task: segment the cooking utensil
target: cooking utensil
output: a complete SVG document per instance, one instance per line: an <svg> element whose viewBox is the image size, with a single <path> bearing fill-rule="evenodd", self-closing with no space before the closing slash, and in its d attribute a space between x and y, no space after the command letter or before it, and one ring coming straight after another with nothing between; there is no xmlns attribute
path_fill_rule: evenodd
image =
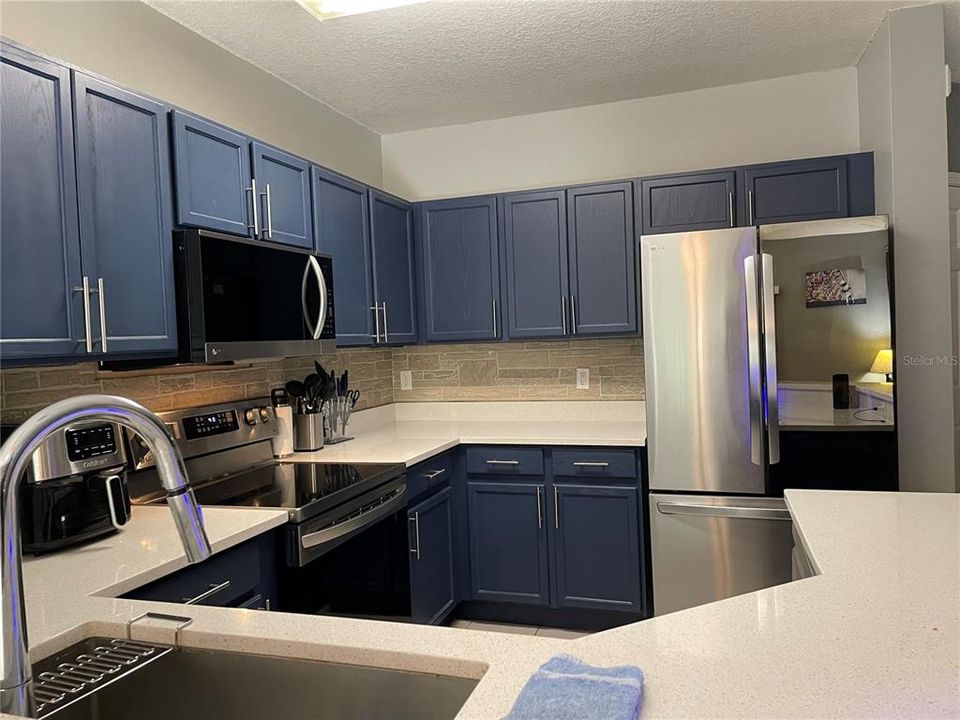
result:
<svg viewBox="0 0 960 720"><path fill-rule="evenodd" d="M305 392L304 384L302 382L295 380L291 380L286 383L285 386L286 391L291 397L300 398L304 396Z"/></svg>

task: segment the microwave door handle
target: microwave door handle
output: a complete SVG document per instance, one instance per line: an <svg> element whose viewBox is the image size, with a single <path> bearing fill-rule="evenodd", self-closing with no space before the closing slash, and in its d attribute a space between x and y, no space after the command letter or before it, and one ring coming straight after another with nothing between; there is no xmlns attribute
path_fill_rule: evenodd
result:
<svg viewBox="0 0 960 720"><path fill-rule="evenodd" d="M305 265L301 285L301 299L303 319L309 329L312 340L319 339L325 321L327 309L326 288L319 264L315 257L310 255ZM317 322L311 317L307 298L308 284L311 274L316 278L320 293L320 307Z"/></svg>

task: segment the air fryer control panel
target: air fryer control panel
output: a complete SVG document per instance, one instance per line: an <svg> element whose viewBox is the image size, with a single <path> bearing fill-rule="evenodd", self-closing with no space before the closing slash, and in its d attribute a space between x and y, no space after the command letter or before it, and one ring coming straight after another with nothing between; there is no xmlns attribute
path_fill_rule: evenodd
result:
<svg viewBox="0 0 960 720"><path fill-rule="evenodd" d="M117 453L117 440L114 426L110 424L101 424L103 425L90 426L79 429L68 429L64 432L68 457L71 462L76 462L103 455Z"/></svg>

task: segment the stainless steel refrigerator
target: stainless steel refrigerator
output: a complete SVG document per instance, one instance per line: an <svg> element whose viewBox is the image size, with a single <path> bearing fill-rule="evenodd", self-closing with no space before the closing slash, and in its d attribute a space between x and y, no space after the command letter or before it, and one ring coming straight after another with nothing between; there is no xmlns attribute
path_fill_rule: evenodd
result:
<svg viewBox="0 0 960 720"><path fill-rule="evenodd" d="M782 498L766 497L770 467L780 461L780 425L778 409L778 368L786 362L792 381L827 381L845 365L866 370L877 345L890 347L888 268L889 231L886 217L868 217L646 236L641 238L642 287L654 606L657 615L789 581L791 573L792 525ZM864 276L873 302L868 310L852 307L861 304ZM857 338L861 325L870 339ZM828 285L838 280L854 288Z"/></svg>

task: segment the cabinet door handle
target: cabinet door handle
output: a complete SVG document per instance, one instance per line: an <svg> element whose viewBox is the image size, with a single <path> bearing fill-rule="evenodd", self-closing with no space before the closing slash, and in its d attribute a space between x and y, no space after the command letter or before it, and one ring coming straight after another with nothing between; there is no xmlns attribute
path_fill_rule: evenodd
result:
<svg viewBox="0 0 960 720"><path fill-rule="evenodd" d="M389 341L387 319L387 303L384 301L381 305L383 316L383 342L388 343Z"/></svg>
<svg viewBox="0 0 960 720"><path fill-rule="evenodd" d="M425 473L424 477L428 480L432 480L438 477L446 472L446 468L441 468L428 473Z"/></svg>
<svg viewBox="0 0 960 720"><path fill-rule="evenodd" d="M231 581L227 580L218 584L211 584L207 590L192 598L183 598L183 604L188 605L197 604L211 597L225 589L231 585Z"/></svg>
<svg viewBox="0 0 960 720"><path fill-rule="evenodd" d="M590 461L574 461L572 464L577 467L594 467L599 468L608 467L610 463L603 461L598 461L594 462Z"/></svg>
<svg viewBox="0 0 960 720"><path fill-rule="evenodd" d="M265 186L266 210L267 239L272 239L272 205L270 188L270 184L268 182Z"/></svg>
<svg viewBox="0 0 960 720"><path fill-rule="evenodd" d="M380 323L379 306L380 305L376 304L368 309L374 312L375 318L375 342L378 343L381 341L380 332Z"/></svg>
<svg viewBox="0 0 960 720"><path fill-rule="evenodd" d="M735 227L734 202L734 193L732 192L728 192L728 200L729 222L730 227Z"/></svg>
<svg viewBox="0 0 960 720"><path fill-rule="evenodd" d="M562 325L562 334L567 336L568 332L567 319L566 297L562 295L560 299L561 301Z"/></svg>
<svg viewBox="0 0 960 720"><path fill-rule="evenodd" d="M542 511L541 494L541 490L539 486L536 489L537 509L537 513L538 529L542 529Z"/></svg>
<svg viewBox="0 0 960 720"><path fill-rule="evenodd" d="M559 529L559 496L558 487L554 485L554 495L555 525L555 529Z"/></svg>
<svg viewBox="0 0 960 720"><path fill-rule="evenodd" d="M515 466L520 464L520 460L505 460L491 459L484 462L489 465L500 465Z"/></svg>
<svg viewBox="0 0 960 720"><path fill-rule="evenodd" d="M259 211L258 207L259 203L259 197L257 193L255 177L251 181L251 187L246 188L246 192L251 193L252 208L253 224L247 226L249 230L253 230L253 238L258 238L260 234L259 217Z"/></svg>
<svg viewBox="0 0 960 720"><path fill-rule="evenodd" d="M81 291L83 304L84 316L85 340L85 351L92 354L93 348L90 306L90 293L89 276L82 276L82 286L78 288L74 288L75 291Z"/></svg>
<svg viewBox="0 0 960 720"><path fill-rule="evenodd" d="M493 329L493 336L497 337L498 333L497 310L497 306L496 299L492 299L492 307Z"/></svg>
<svg viewBox="0 0 960 720"><path fill-rule="evenodd" d="M748 203L749 221L748 225L754 225L755 219L755 207L754 194L752 190L748 190Z"/></svg>
<svg viewBox="0 0 960 720"><path fill-rule="evenodd" d="M408 517L408 521L414 523L416 547L410 550L411 554L413 554L418 561L421 558L420 547L419 518L419 514L418 512L412 517Z"/></svg>
<svg viewBox="0 0 960 720"><path fill-rule="evenodd" d="M98 280L98 290L99 312L102 350L105 354L108 350L105 304L104 281L101 276Z"/></svg>
<svg viewBox="0 0 960 720"><path fill-rule="evenodd" d="M576 296L571 293L570 296L570 330L571 334L577 334L576 305Z"/></svg>

